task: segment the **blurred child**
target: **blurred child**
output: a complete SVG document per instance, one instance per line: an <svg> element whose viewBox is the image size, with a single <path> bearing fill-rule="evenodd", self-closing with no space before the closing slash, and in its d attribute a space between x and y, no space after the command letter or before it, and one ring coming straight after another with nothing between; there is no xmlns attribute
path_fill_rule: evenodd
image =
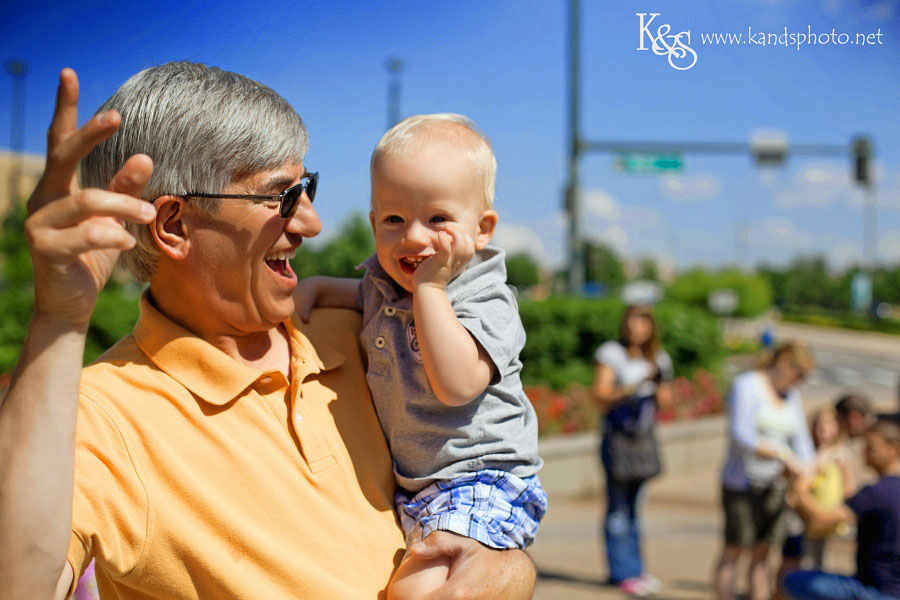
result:
<svg viewBox="0 0 900 600"><path fill-rule="evenodd" d="M850 473L848 451L839 439L840 429L836 411L830 407L824 407L815 412L810 423L811 434L816 448L816 455L810 492L814 500L826 511L843 504L844 499L852 495L854 491L853 480ZM813 569L822 569L825 543L828 537L836 534L841 535L848 533L848 524L843 523L827 530L808 529L806 554Z"/></svg>

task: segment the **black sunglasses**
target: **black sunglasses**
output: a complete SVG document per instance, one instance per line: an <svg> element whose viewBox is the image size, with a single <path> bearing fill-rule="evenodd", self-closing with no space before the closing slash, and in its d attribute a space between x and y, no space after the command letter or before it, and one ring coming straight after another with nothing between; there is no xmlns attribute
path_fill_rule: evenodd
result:
<svg viewBox="0 0 900 600"><path fill-rule="evenodd" d="M301 182L287 189L279 195L233 194L220 194L197 193L175 194L185 197L210 198L242 199L264 201L279 201L279 213L282 218L288 218L291 214L301 195L305 191L311 204L314 200L316 193L319 176L319 172L308 172L301 177Z"/></svg>

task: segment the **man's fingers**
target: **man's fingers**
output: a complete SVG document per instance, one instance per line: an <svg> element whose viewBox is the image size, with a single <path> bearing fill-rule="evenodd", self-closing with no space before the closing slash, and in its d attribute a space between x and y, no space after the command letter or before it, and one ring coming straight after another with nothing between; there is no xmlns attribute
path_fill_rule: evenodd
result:
<svg viewBox="0 0 900 600"><path fill-rule="evenodd" d="M66 68L61 71L54 114L48 134L48 150L51 151L77 128L77 103L79 92L79 86L77 76L72 68Z"/></svg>
<svg viewBox="0 0 900 600"><path fill-rule="evenodd" d="M87 123L79 129L72 131L63 138L58 140L48 148L46 171L44 176L51 190L61 193L69 191L69 184L80 160L86 156L95 146L115 132L121 122L121 117L117 111L107 111L93 116Z"/></svg>
<svg viewBox="0 0 900 600"><path fill-rule="evenodd" d="M96 189L88 189L58 201L49 206L44 207L43 212L34 215L40 225L56 229L61 229L73 226L92 217L101 216L112 217L142 223L149 223L155 215L155 209L150 203L122 194Z"/></svg>
<svg viewBox="0 0 900 600"><path fill-rule="evenodd" d="M30 244L33 254L51 263L71 263L81 254L88 251L110 249L126 250L132 248L135 243L135 238L118 223L106 220L94 220L81 223L75 227L42 231L40 235L32 239Z"/></svg>
<svg viewBox="0 0 900 600"><path fill-rule="evenodd" d="M144 154L138 154L130 157L116 174L110 184L109 189L111 191L135 197L141 196L153 172L153 163L151 158Z"/></svg>
<svg viewBox="0 0 900 600"><path fill-rule="evenodd" d="M460 553L464 549L463 538L443 531L435 531L422 540L410 546L410 553L416 558L427 560L435 558L439 556L454 556Z"/></svg>

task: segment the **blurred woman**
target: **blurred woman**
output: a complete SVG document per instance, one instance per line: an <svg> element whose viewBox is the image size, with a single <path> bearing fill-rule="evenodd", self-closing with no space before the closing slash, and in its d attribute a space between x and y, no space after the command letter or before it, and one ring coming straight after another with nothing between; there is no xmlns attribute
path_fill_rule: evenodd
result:
<svg viewBox="0 0 900 600"><path fill-rule="evenodd" d="M748 549L751 553L748 590L750 600L767 600L771 597L767 561L771 546L779 547L783 539L787 482L783 473L800 474L814 459L814 450L800 396L797 387L814 368L814 361L808 349L800 343L786 343L778 348L762 368L744 373L734 379L728 398L729 424L729 448L722 474L722 499L725 516L724 547L716 569L715 582L717 597L721 600L734 599L735 566L742 551Z"/></svg>
<svg viewBox="0 0 900 600"><path fill-rule="evenodd" d="M620 339L607 341L598 348L595 355L596 364L592 393L604 416L602 429L601 458L606 476L607 510L604 522L604 533L610 580L628 594L640 597L653 594L661 588L659 580L644 571L641 549L640 504L645 481L661 472L661 467L654 434L654 423L657 407L668 407L671 401L672 361L661 347L655 319L650 307L632 306L625 310L620 331Z"/></svg>

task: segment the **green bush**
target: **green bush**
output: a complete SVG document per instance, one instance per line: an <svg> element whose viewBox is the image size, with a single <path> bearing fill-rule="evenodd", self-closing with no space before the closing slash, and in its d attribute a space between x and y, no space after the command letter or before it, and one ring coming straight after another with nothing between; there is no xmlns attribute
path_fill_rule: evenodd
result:
<svg viewBox="0 0 900 600"><path fill-rule="evenodd" d="M764 313L771 308L773 301L772 287L766 278L757 274L748 273L735 269L728 269L717 272L712 272L702 269L694 269L680 274L666 291L666 299L708 310L708 294L715 289L732 289L737 293L739 300L738 306L734 316L745 317L754 317Z"/></svg>
<svg viewBox="0 0 900 600"><path fill-rule="evenodd" d="M508 283L518 288L524 289L539 283L540 279L540 275L538 266L535 262L528 254L519 253L511 256L507 255L506 259L507 279Z"/></svg>
<svg viewBox="0 0 900 600"><path fill-rule="evenodd" d="M543 301L524 301L520 303L520 314L528 337L521 355L523 363L523 381L530 385L548 385L555 389L562 389L572 382L588 385L591 381L594 368L593 356L596 348L606 340L618 338L620 325L625 306L617 299L590 299L566 297L552 297ZM712 371L717 370L726 352L717 320L703 311L689 306L671 303L664 303L657 307L656 313L663 347L671 355L677 374L690 374L700 366Z"/></svg>
<svg viewBox="0 0 900 600"><path fill-rule="evenodd" d="M362 278L364 270L357 270L356 266L363 262L374 253L374 238L368 219L358 212L347 218L341 226L338 235L321 245L316 245L316 241L306 242L299 248L295 258L292 262L292 266L298 277L302 279L316 275L350 278Z"/></svg>

